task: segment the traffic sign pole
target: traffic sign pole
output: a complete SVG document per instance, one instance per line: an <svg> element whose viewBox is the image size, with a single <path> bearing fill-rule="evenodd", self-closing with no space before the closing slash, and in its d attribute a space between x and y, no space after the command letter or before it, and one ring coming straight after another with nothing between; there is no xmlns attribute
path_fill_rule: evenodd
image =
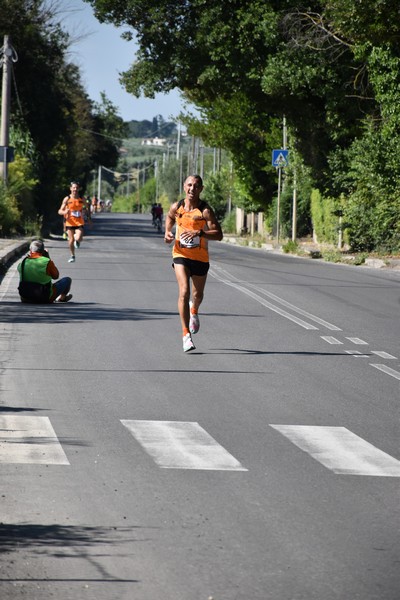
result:
<svg viewBox="0 0 400 600"><path fill-rule="evenodd" d="M272 165L277 168L278 172L278 194L277 209L276 222L277 232L276 230L277 243L279 243L280 235L280 211L282 179L282 168L288 166L288 150L284 149L274 149L272 152Z"/></svg>

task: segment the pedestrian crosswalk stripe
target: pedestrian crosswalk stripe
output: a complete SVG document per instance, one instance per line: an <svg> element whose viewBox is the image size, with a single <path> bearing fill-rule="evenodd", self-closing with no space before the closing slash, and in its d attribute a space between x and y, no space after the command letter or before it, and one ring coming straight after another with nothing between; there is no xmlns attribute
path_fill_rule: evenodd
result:
<svg viewBox="0 0 400 600"><path fill-rule="evenodd" d="M122 424L128 429L145 450L161 468L182 469L213 470L248 471L240 463L219 444L196 422L157 421L141 420L121 420Z"/></svg>
<svg viewBox="0 0 400 600"><path fill-rule="evenodd" d="M70 464L57 437L48 417L37 416L3 415L0 418L0 463L54 464L63 465L68 465Z"/></svg>
<svg viewBox="0 0 400 600"><path fill-rule="evenodd" d="M382 451L344 427L283 425L271 424L270 426L277 430L299 448L309 454L324 466L338 474L374 476L400 477L400 461Z"/></svg>

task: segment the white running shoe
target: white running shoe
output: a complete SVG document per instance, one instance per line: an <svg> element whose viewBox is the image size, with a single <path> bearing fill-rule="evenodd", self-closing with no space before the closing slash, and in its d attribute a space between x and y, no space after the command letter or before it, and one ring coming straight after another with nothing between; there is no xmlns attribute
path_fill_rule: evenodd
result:
<svg viewBox="0 0 400 600"><path fill-rule="evenodd" d="M198 314L194 314L190 313L190 315L189 330L191 334L195 334L199 331L200 325L199 317ZM189 302L190 310L193 305L192 301Z"/></svg>
<svg viewBox="0 0 400 600"><path fill-rule="evenodd" d="M75 261L75 256L71 256L68 261L70 263L76 262Z"/></svg>
<svg viewBox="0 0 400 600"><path fill-rule="evenodd" d="M74 247L77 249L79 249L80 245L80 242L75 240L74 243Z"/></svg>
<svg viewBox="0 0 400 600"><path fill-rule="evenodd" d="M62 300L60 295L56 301L59 302L64 303L68 302L72 299L73 295L71 294L67 294Z"/></svg>
<svg viewBox="0 0 400 600"><path fill-rule="evenodd" d="M190 333L187 333L183 338L183 351L186 352L190 351L195 349L195 346L192 340Z"/></svg>

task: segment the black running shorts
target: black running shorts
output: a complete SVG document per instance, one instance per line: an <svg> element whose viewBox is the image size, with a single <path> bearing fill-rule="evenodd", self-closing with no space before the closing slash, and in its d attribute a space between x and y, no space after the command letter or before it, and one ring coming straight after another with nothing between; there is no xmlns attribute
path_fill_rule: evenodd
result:
<svg viewBox="0 0 400 600"><path fill-rule="evenodd" d="M175 264L180 264L185 266L189 270L190 276L206 276L210 266L208 262L198 261L181 257L175 257L173 260L173 269Z"/></svg>

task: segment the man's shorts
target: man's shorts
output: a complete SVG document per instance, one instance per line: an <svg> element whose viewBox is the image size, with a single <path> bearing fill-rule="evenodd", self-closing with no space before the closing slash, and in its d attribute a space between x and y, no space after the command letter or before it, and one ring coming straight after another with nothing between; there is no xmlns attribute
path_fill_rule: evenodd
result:
<svg viewBox="0 0 400 600"><path fill-rule="evenodd" d="M84 229L83 225L81 226L66 226L66 230L70 230L74 231L78 230L83 231Z"/></svg>
<svg viewBox="0 0 400 600"><path fill-rule="evenodd" d="M209 269L209 262L203 262L189 259L181 257L175 257L173 260L173 269L175 264L179 264L183 265L188 269L190 276L206 276Z"/></svg>

